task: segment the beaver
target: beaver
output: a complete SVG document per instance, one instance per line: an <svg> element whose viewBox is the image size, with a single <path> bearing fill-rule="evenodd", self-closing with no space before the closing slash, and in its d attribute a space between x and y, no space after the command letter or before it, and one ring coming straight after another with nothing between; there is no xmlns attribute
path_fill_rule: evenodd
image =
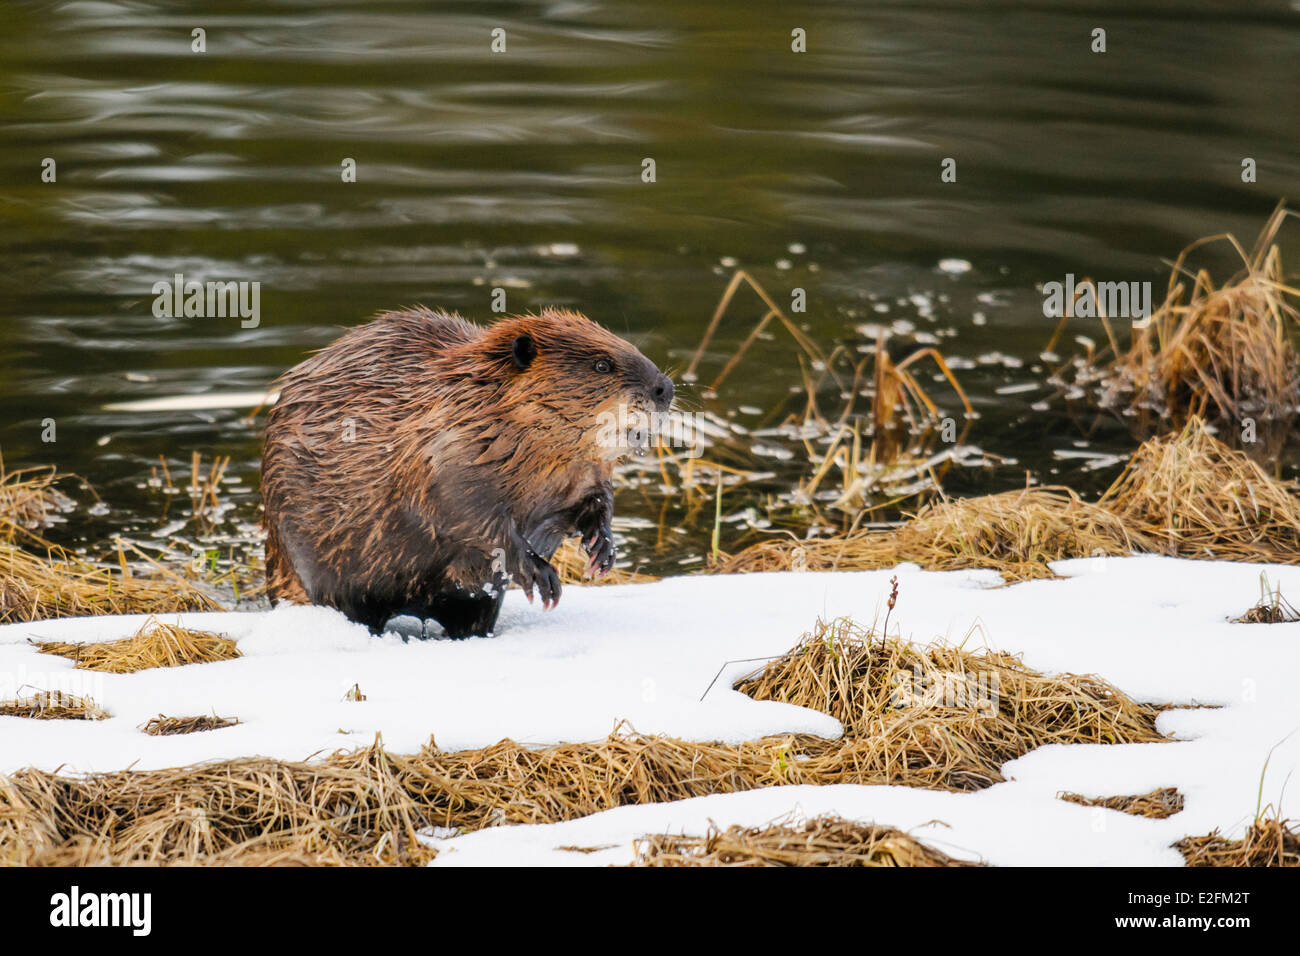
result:
<svg viewBox="0 0 1300 956"><path fill-rule="evenodd" d="M588 574L606 574L614 564L612 469L617 458L646 442L646 430L613 423L642 422L668 410L674 397L674 383L632 345L577 312L552 308L479 326L454 314L422 308L381 313L285 373L279 381L280 397L268 416L261 470L268 586L271 599L331 606L378 634L394 618L408 616L440 624L447 637L487 636L494 628L509 579L523 587L531 603L535 586L546 610L558 603L562 584L550 558L565 538L578 534L588 557ZM426 622L415 636L437 636Z"/></svg>

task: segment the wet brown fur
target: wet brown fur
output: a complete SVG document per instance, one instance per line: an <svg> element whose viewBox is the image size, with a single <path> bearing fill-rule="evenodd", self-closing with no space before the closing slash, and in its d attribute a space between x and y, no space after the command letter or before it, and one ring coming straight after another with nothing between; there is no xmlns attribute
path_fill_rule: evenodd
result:
<svg viewBox="0 0 1300 956"><path fill-rule="evenodd" d="M559 598L559 581L548 561L564 537L580 533L597 569L608 570L613 560L611 471L619 451L600 441L601 414L626 406L641 413L665 409L672 385L635 347L575 312L551 309L481 327L453 315L419 308L379 314L284 374L279 401L269 414L262 470L269 591L273 599L332 606L377 631L391 613L438 618L452 637L491 630L507 576L529 590L536 583L546 603ZM613 363L611 373L594 370L601 358Z"/></svg>

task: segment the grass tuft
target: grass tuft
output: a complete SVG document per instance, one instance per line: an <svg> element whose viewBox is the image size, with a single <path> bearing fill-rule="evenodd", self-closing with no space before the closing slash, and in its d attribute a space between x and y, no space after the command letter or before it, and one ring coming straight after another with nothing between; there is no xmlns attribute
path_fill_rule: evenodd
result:
<svg viewBox="0 0 1300 956"><path fill-rule="evenodd" d="M1292 623L1300 621L1300 611L1282 596L1280 587L1270 589L1266 573L1260 572L1260 600L1239 617L1232 619L1234 623Z"/></svg>
<svg viewBox="0 0 1300 956"><path fill-rule="evenodd" d="M736 687L756 700L774 700L828 713L843 724L855 771L881 782L971 791L1001 781L1000 765L1038 747L1050 744L1158 742L1167 739L1155 729L1156 707L1135 702L1097 676L1044 675L1024 666L1017 658L996 651L969 652L957 647L917 647L865 629L842 617L830 622L821 621L794 649Z"/></svg>
<svg viewBox="0 0 1300 956"><path fill-rule="evenodd" d="M168 717L160 714L147 722L141 729L146 735L159 736L180 735L214 730L241 724L238 718L227 718L214 715L203 715L188 717Z"/></svg>
<svg viewBox="0 0 1300 956"><path fill-rule="evenodd" d="M1183 854L1186 865L1190 867L1300 867L1300 832L1288 826L1290 821L1275 817L1257 819L1240 840L1230 840L1222 836L1217 830L1207 835L1186 838L1173 845Z"/></svg>
<svg viewBox="0 0 1300 956"><path fill-rule="evenodd" d="M1124 471L1098 503L1116 515L1131 532L1152 541L1155 552L1192 558L1293 564L1300 560L1300 495L1294 485L1282 483L1268 475L1247 454L1229 448L1212 435L1203 421L1195 417L1178 433L1148 440L1135 452Z"/></svg>
<svg viewBox="0 0 1300 956"><path fill-rule="evenodd" d="M709 570L722 573L788 570L857 570L889 567L911 561L931 571L989 567L1012 581L1052 576L1049 562L1062 559L1143 553L1252 562L1300 564L1300 492L1294 484L1277 481L1262 470L1250 457L1219 442L1201 419L1193 419L1179 432L1143 443L1099 503L1087 503L1067 487L1045 487L931 503L897 527L803 540L791 538L764 540L716 561Z"/></svg>
<svg viewBox="0 0 1300 956"><path fill-rule="evenodd" d="M111 716L88 698L60 691L37 691L29 696L0 702L0 716L16 717L45 720L53 719L101 720Z"/></svg>
<svg viewBox="0 0 1300 956"><path fill-rule="evenodd" d="M12 543L19 540L27 542L42 542L39 531L47 527L55 516L67 510L73 503L57 486L60 479L53 467L46 467L7 471L0 455L0 542Z"/></svg>
<svg viewBox="0 0 1300 956"><path fill-rule="evenodd" d="M1075 384L1084 387L1097 406L1121 413L1140 435L1155 425L1181 426L1196 416L1236 427L1247 419L1289 427L1300 411L1300 358L1294 344L1300 329L1299 290L1287 283L1275 238L1289 212L1279 203L1249 253L1228 233L1204 238L1185 248L1173 265L1164 299L1145 324L1135 323L1127 347L1121 347L1107 316L1100 317L1110 346L1075 361ZM1212 243L1230 244L1242 262L1242 269L1219 286L1206 269L1191 272L1187 263L1192 251ZM1049 352L1064 327L1064 319L1048 348Z"/></svg>
<svg viewBox="0 0 1300 956"><path fill-rule="evenodd" d="M896 829L824 816L801 823L791 822L751 828L732 826L723 831L712 825L706 837L664 834L641 837L636 843L636 867L796 867L813 866L840 867L966 867L980 864L955 859Z"/></svg>
<svg viewBox="0 0 1300 956"><path fill-rule="evenodd" d="M158 667L173 667L234 659L241 656L234 641L222 635L164 623L151 616L131 638L103 643L34 642L41 653L63 656L74 661L76 668L120 674Z"/></svg>
<svg viewBox="0 0 1300 956"><path fill-rule="evenodd" d="M1183 810L1185 803L1183 795L1175 788L1159 788L1144 794L1106 797L1102 798L1089 798L1076 793L1065 792L1058 795L1064 801L1084 806L1112 809L1128 814L1153 819L1162 819L1167 818Z"/></svg>
<svg viewBox="0 0 1300 956"><path fill-rule="evenodd" d="M51 546L43 557L9 544L0 543L0 623L23 622L65 617L143 613L171 613L194 610L219 610L220 606L209 593L176 576L160 572L146 575L132 572L119 551L120 565L117 569L83 560Z"/></svg>
<svg viewBox="0 0 1300 956"><path fill-rule="evenodd" d="M256 758L150 772L128 771L72 778L29 769L0 779L0 864L69 866L141 864L338 865L423 864L434 855L415 835L426 823L420 809L399 787L390 756L377 745L316 764L288 763Z"/></svg>
<svg viewBox="0 0 1300 956"><path fill-rule="evenodd" d="M781 417L781 427L792 426L801 434L812 472L800 481L795 497L801 508L816 508L816 500L829 494L836 512L856 512L866 508L891 507L900 501L921 498L938 490L942 477L955 459L954 448L935 452L945 418L920 372L921 362L933 364L932 379L946 383L963 407L966 421L962 436L974 415L974 407L942 352L931 346L913 346L897 361L891 356L889 336L882 328L865 358L843 343L826 353L782 309L757 280L742 269L734 271L683 377L687 383L694 382L698 368L710 355L709 346L737 292L746 284L762 302L766 310L705 391L713 396L775 319L793 341L802 383L801 401L791 397L797 407L779 416L785 402L769 413L768 418ZM818 401L826 397L831 392L845 403L838 412L826 414ZM683 470L683 482L689 484L696 463L688 459ZM962 439L948 436L948 445L959 445ZM828 440L825 447L812 441L814 436ZM858 408L863 398L869 399L870 407Z"/></svg>
<svg viewBox="0 0 1300 956"><path fill-rule="evenodd" d="M991 567L1013 581L1052 576L1048 562L1072 557L1128 554L1151 547L1149 542L1106 509L1083 501L1067 487L1047 487L932 503L895 529L858 531L844 536L798 541L791 539L763 541L719 562L711 569L721 573L785 570L859 570L891 567L902 562L913 562L933 571Z"/></svg>

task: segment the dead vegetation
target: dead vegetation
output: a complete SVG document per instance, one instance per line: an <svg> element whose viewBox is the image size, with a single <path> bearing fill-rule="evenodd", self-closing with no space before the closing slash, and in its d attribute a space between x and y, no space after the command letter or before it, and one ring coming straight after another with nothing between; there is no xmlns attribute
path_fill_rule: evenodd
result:
<svg viewBox="0 0 1300 956"><path fill-rule="evenodd" d="M886 350L887 338L883 330L878 334L872 355L854 362L842 348L827 354L779 307L763 287L744 270L736 270L726 288L685 373L687 379L693 379L711 341L737 291L746 283L758 296L767 309L740 346L727 360L724 366L709 386L709 391L716 391L762 334L772 320L776 318L798 347L801 367L816 369L821 373L815 381L805 381L806 403L810 418L826 424L817 406L817 389L827 378L840 383L834 367L839 360L850 375L848 404L839 415L840 423L849 420L868 377L872 384L869 393L872 401L869 419L871 433L883 436L905 423L914 430L925 422L938 419L938 406L909 368L923 359L930 359L954 390L968 415L973 411L968 398L943 356L936 348L926 346L915 350L902 360L894 361ZM895 442L888 452L883 449L877 457L882 461L895 459L900 448Z"/></svg>
<svg viewBox="0 0 1300 956"><path fill-rule="evenodd" d="M72 778L29 769L0 779L0 863L14 865L233 864L246 865L307 864L315 865L422 864L432 856L415 835L427 822L409 795L402 791L389 755L377 746L315 764L286 763L256 758L160 771L129 771Z"/></svg>
<svg viewBox="0 0 1300 956"><path fill-rule="evenodd" d="M30 769L0 779L0 864L29 865L276 863L288 858L320 865L423 864L431 854L416 835L431 826L473 829L502 824L558 822L629 804L669 801L776 785L885 782L870 768L859 769L854 757L859 745L790 734L732 746L622 733L600 741L534 750L509 740L473 751L444 752L431 745L414 756L390 754L377 745L310 763L251 758L162 771L125 771L72 778Z"/></svg>
<svg viewBox="0 0 1300 956"><path fill-rule="evenodd" d="M1292 564L1300 560L1300 494L1295 486L1271 478L1246 453L1230 449L1211 434L1204 422L1195 417L1178 433L1149 440L1141 446L1099 504L1111 511L1133 532L1154 541L1154 552L1184 557Z"/></svg>
<svg viewBox="0 0 1300 956"><path fill-rule="evenodd" d="M0 455L0 542L11 544L19 540L42 542L39 532L50 524L53 518L67 510L71 505L71 499L58 488L59 477L53 467L45 467L8 471Z"/></svg>
<svg viewBox="0 0 1300 956"><path fill-rule="evenodd" d="M1111 488L1093 505L1065 487L1046 487L931 503L896 528L852 531L845 535L806 539L774 538L751 545L734 555L721 555L709 570L724 573L785 570L855 570L891 567L901 562L913 562L931 571L990 567L1012 581L1052 576L1047 562L1068 558L1150 553L1184 557L1293 564L1300 562L1300 489L1270 477L1250 457L1219 442L1200 419L1193 419L1179 433L1149 440L1138 449Z"/></svg>
<svg viewBox="0 0 1300 956"><path fill-rule="evenodd" d="M233 596L235 603L257 599L265 594L266 587L261 542L245 529L233 542L228 533L222 533L223 524L238 505L229 493L227 474L231 461L229 456L214 455L210 463L205 463L203 454L195 449L190 456L188 481L179 487L164 455L158 455L158 464L152 467L147 486L161 495L160 534L131 545L134 555L148 564L165 567L174 575L191 584L198 583ZM173 504L183 500L182 495L188 495L189 506L179 519L172 520ZM154 553L147 555L141 549L141 544Z"/></svg>
<svg viewBox="0 0 1300 956"><path fill-rule="evenodd" d="M1105 508L1085 502L1067 487L1047 487L931 503L895 529L858 531L845 536L796 540L788 538L763 541L721 561L711 569L721 573L784 570L859 570L891 567L901 562L913 562L933 571L986 567L1003 573L1010 581L1052 576L1048 562L1072 557L1127 554L1150 548L1144 536L1130 532L1122 521Z"/></svg>
<svg viewBox="0 0 1300 956"><path fill-rule="evenodd" d="M57 486L62 479L51 466L8 472L0 458L0 624L81 615L216 609L217 605L208 593L154 563L146 561L144 567L129 565L121 545L117 546L117 567L79 557L45 539L40 532L74 503Z"/></svg>
<svg viewBox="0 0 1300 956"><path fill-rule="evenodd" d="M831 714L845 727L845 745L857 773L885 782L959 790L978 789L1002 780L1000 765L1046 744L1158 742L1165 739L1155 728L1156 708L1136 702L1096 676L1044 675L1023 666L1016 657L993 651L970 652L957 647L936 646L919 648L861 628L849 619L822 622L789 653L765 666L761 673L738 684L737 689L758 700L776 700Z"/></svg>
<svg viewBox="0 0 1300 956"><path fill-rule="evenodd" d="M219 494L221 483L230 462L229 456L216 456L205 474L202 469L201 454L194 450L191 461L191 476L188 488L191 501L191 515L193 520L201 525L211 522L212 513L218 510L221 505Z"/></svg>
<svg viewBox="0 0 1300 956"><path fill-rule="evenodd" d="M1088 807L1103 807L1136 816L1153 819L1162 819L1167 818L1183 810L1185 803L1183 795L1175 788L1158 788L1144 794L1106 797L1102 798L1089 798L1079 794L1066 792L1058 795L1064 801Z"/></svg>
<svg viewBox="0 0 1300 956"><path fill-rule="evenodd" d="M189 717L169 717L159 714L141 727L143 733L153 736L168 736L210 731L240 724L240 720L236 718L227 718L214 715L201 715Z"/></svg>
<svg viewBox="0 0 1300 956"><path fill-rule="evenodd" d="M795 867L814 866L839 867L964 867L981 865L953 858L896 829L824 815L805 822L779 822L763 827L732 826L723 831L712 825L704 837L663 834L645 836L636 841L636 867Z"/></svg>
<svg viewBox="0 0 1300 956"><path fill-rule="evenodd" d="M210 464L205 469L201 453L195 449L191 454L189 483L184 487L190 502L190 508L187 520L199 531L211 530L215 519L219 518L224 506L220 498L221 486L230 462L230 456L215 456ZM164 500L169 503L172 497L178 495L181 489L176 486L165 457L159 454L159 466L153 468L149 485L160 490L165 496ZM164 507L163 518L167 516L169 508Z"/></svg>
<svg viewBox="0 0 1300 956"><path fill-rule="evenodd" d="M1300 867L1300 831L1290 826L1290 821L1276 816L1260 817L1248 828L1242 839L1229 840L1216 831L1208 835L1186 838L1175 844L1189 867Z"/></svg>
<svg viewBox="0 0 1300 956"><path fill-rule="evenodd" d="M1097 406L1119 412L1141 434L1149 434L1152 426L1179 427L1196 417L1239 428L1247 420L1291 426L1300 410L1300 358L1294 346L1300 327L1299 290L1287 282L1275 236L1290 213L1281 203L1266 223L1249 254L1230 233L1206 237L1186 247L1173 264L1164 299L1146 322L1134 323L1127 346L1122 346L1103 308L1100 315L1108 347L1075 359L1073 380ZM1192 270L1187 261L1193 252L1212 243L1227 243L1241 260L1242 270L1218 286L1206 269ZM1066 324L1064 318L1048 346L1049 353ZM1100 300L1094 285L1088 294Z"/></svg>
<svg viewBox="0 0 1300 956"><path fill-rule="evenodd" d="M422 863L430 853L416 835L431 825L474 829L498 824L558 822L625 805L667 801L788 784L885 783L969 791L1001 780L1000 763L1045 743L1116 743L1164 740L1154 729L1155 708L1135 703L1096 677L1042 676L1005 655L940 648L914 650L841 620L823 625L740 689L759 699L780 699L837 715L846 729L842 740L787 734L734 745L641 735L621 728L605 740L533 749L508 740L477 750L444 752L431 743L413 756L390 754L380 744L308 763L253 758L161 771L127 771L70 778L28 769L0 782L0 862L31 864L144 863Z"/></svg>
<svg viewBox="0 0 1300 956"><path fill-rule="evenodd" d="M819 495L832 499L831 509L853 514L934 493L953 458L953 449L960 439L952 422L953 434L944 436L949 447L938 453L935 449L945 421L941 408L918 374L921 362L929 362L960 402L967 421L973 414L973 405L942 353L932 346L917 346L897 360L891 355L887 331L879 330L865 358L843 344L826 352L793 321L754 277L739 269L732 276L683 377L691 383L738 290L748 285L766 309L705 390L712 396L774 321L792 338L803 387L795 405L782 416L779 408L768 415L778 430L788 429L799 435L811 469L793 496L805 508L814 508ZM820 406L827 390L844 402L836 412L826 412ZM696 470L720 467L688 459L683 466Z"/></svg>
<svg viewBox="0 0 1300 956"><path fill-rule="evenodd" d="M75 616L144 613L171 613L194 610L219 610L219 605L207 591L156 566L151 573L132 570L120 549L118 568L78 558L52 545L41 555L12 545L0 543L0 623L28 621Z"/></svg>
<svg viewBox="0 0 1300 956"><path fill-rule="evenodd" d="M241 656L234 641L222 635L186 628L178 624L167 624L151 616L131 637L117 641L93 643L75 643L51 641L33 642L41 653L63 656L73 660L76 668L120 674L158 667L172 667L228 660Z"/></svg>
<svg viewBox="0 0 1300 956"><path fill-rule="evenodd" d="M26 697L0 701L0 716L16 717L45 720L55 719L102 720L110 715L88 698L61 691L37 691Z"/></svg>
<svg viewBox="0 0 1300 956"><path fill-rule="evenodd" d="M1185 556L1292 562L1296 553L1296 489L1275 481L1260 484L1263 471L1210 434L1212 425L1243 430L1244 443L1277 424L1290 430L1300 412L1300 358L1295 349L1300 291L1286 283L1275 238L1289 212L1279 206L1249 254L1230 236L1211 236L1190 246L1174 263L1165 300L1123 349L1107 315L1100 315L1111 348L1075 361L1075 378L1100 405L1121 412L1144 437L1169 422L1182 431L1145 444L1124 478L1130 483L1111 488L1104 515L1066 489L1046 489L1077 501L1068 512L1049 498L989 497L933 503L927 527L910 527L921 514L890 535L860 529L864 515L938 493L955 450L954 435L937 455L931 440L941 412L915 373L916 362L931 360L970 416L970 403L941 353L925 347L894 361L883 333L863 360L840 348L827 352L813 344L754 279L742 271L734 273L686 372L693 376L738 291L748 284L767 310L709 387L718 388L768 327L777 321L793 338L803 380L800 405L780 423L802 432L811 468L793 497L806 511L802 527L780 539L757 541L729 558L714 548L713 564L726 571L876 568L908 560L929 568L995 567L1012 580L1050 575L1047 560L1139 551ZM1217 288L1206 271L1190 272L1189 254L1214 241L1236 249L1245 270ZM819 406L819 394L830 385L845 400L841 411L827 414ZM944 527L945 511L955 520L978 525L966 535ZM1077 518L1085 523L1077 542L1061 524ZM1009 501L1027 507L1025 515L1006 515ZM1262 433L1257 451L1274 442ZM1095 285L1086 285L1094 301L1100 301ZM855 407L865 394L871 407ZM1088 542L1094 531L1105 540Z"/></svg>
<svg viewBox="0 0 1300 956"><path fill-rule="evenodd" d="M1282 594L1280 587L1270 588L1266 574L1262 572L1260 576L1260 598L1258 602L1239 617L1233 619L1233 623L1292 623L1300 621L1300 609L1295 608Z"/></svg>

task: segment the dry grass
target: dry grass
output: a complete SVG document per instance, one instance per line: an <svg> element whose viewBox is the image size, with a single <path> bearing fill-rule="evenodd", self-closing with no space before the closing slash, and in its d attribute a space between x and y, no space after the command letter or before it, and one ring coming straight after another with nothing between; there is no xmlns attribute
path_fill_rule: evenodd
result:
<svg viewBox="0 0 1300 956"><path fill-rule="evenodd" d="M855 771L876 781L959 790L977 789L1002 780L1001 764L1047 744L1156 742L1166 739L1155 729L1156 707L1135 702L1097 676L1045 675L1024 667L1017 658L995 651L970 652L956 647L919 648L867 631L845 618L819 624L797 647L736 688L758 700L776 700L831 714L843 723Z"/></svg>
<svg viewBox="0 0 1300 956"><path fill-rule="evenodd" d="M316 764L284 763L258 758L152 772L126 771L72 779L30 769L0 780L0 865L238 864L243 865L298 864L325 865L422 864L433 855L415 836L427 823L409 796L400 790L389 755L376 746Z"/></svg>
<svg viewBox="0 0 1300 956"><path fill-rule="evenodd" d="M964 407L967 425L974 412L972 404L941 351L929 346L914 347L898 361L890 355L887 332L881 330L869 355L861 358L855 349L840 344L827 353L789 317L756 279L741 269L733 273L685 373L686 382L692 382L710 344L737 292L746 284L762 302L766 310L706 389L714 394L774 320L787 332L797 348L795 355L801 375L802 407L789 411L779 424L798 428L812 470L793 495L802 508L815 508L818 492L836 491L832 508L840 513L887 507L936 492L960 437L944 434L950 448L935 454L943 414L917 371L921 362L930 362ZM829 414L820 409L819 398L828 390L844 401L839 410ZM683 465L685 486L697 464L689 457ZM864 395L869 398L870 408L857 408ZM774 419L785 406L784 402L767 417ZM813 436L828 438L827 446L813 441ZM718 463L708 464L722 475Z"/></svg>
<svg viewBox="0 0 1300 956"><path fill-rule="evenodd" d="M791 784L886 783L969 791L1001 780L1000 763L1044 743L1158 741L1153 708L1137 704L1095 677L1041 676L1003 654L971 654L951 647L920 650L878 640L845 620L826 624L740 689L760 699L782 699L837 715L846 727L842 740L787 734L731 746L617 731L605 740L533 749L508 740L477 750L444 752L431 743L414 756L392 755L377 745L309 764L254 758L172 770L109 773L71 779L29 769L0 782L0 863L420 863L430 855L414 835L428 826L475 828L506 823L545 823L577 818L615 807ZM932 685L958 691L958 700L926 698ZM900 697L899 673L915 679Z"/></svg>
<svg viewBox="0 0 1300 956"><path fill-rule="evenodd" d="M1183 796L1176 788L1159 788L1144 794L1106 797L1102 798L1088 798L1076 793L1060 793L1059 798L1065 801L1084 806L1112 809L1131 815L1154 819L1164 819L1182 811L1186 802Z"/></svg>
<svg viewBox="0 0 1300 956"><path fill-rule="evenodd" d="M151 616L133 636L122 640L98 643L34 642L41 653L63 656L74 661L76 668L120 674L158 667L172 667L228 660L241 656L234 641L222 635L164 623Z"/></svg>
<svg viewBox="0 0 1300 956"><path fill-rule="evenodd" d="M775 318L782 325L803 354L810 360L823 365L828 364L826 356L814 341L794 322L786 314L756 280L743 270L736 270L723 293L712 317L685 373L685 377L689 380L693 378L711 340L718 328L733 298L743 283L748 285L759 297L767 309L736 352L731 355L721 371L709 387L715 391L720 385L739 364L745 353L760 338L768 324Z"/></svg>
<svg viewBox="0 0 1300 956"><path fill-rule="evenodd" d="M1256 819L1241 840L1228 840L1217 831L1204 836L1187 837L1174 845L1184 856L1185 864L1190 867L1300 867L1300 831L1288 827L1289 821L1276 817Z"/></svg>
<svg viewBox="0 0 1300 956"><path fill-rule="evenodd" d="M7 471L0 455L0 542L14 542L18 540L41 542L39 531L47 526L53 517L68 509L73 502L56 486L60 479L53 467L46 467Z"/></svg>
<svg viewBox="0 0 1300 956"><path fill-rule="evenodd" d="M0 780L0 864L43 865L281 862L284 857L320 864L420 864L431 854L415 837L429 825L476 828L504 823L556 822L631 803L655 802L790 782L813 782L819 771L797 772L792 757L803 741L788 736L733 747L633 735L615 735L603 741L533 750L509 740L480 750L444 753L431 744L415 756L393 755L376 745L360 751L335 754L317 764L253 758L163 771L125 771L71 779L31 769ZM805 738L822 751L835 748L834 742Z"/></svg>
<svg viewBox="0 0 1300 956"><path fill-rule="evenodd" d="M951 500L926 506L910 521L888 535L897 542L900 559L940 570L975 567L993 568L1004 571L1013 580L1051 576L1046 563L1066 557L1128 554L1143 547L1142 538L1129 532L1122 523L1104 509L1085 502L1066 487L1051 487L1021 490L977 498Z"/></svg>
<svg viewBox="0 0 1300 956"><path fill-rule="evenodd" d="M59 617L150 612L167 613L188 610L211 610L219 607L211 595L147 558L143 567L129 565L119 545L116 567L80 558L44 539L39 532L56 516L74 504L57 486L61 479L51 466L8 472L0 458L0 623L22 622Z"/></svg>
<svg viewBox="0 0 1300 956"><path fill-rule="evenodd" d="M866 461L872 464L897 462L908 447L908 436L918 433L939 420L938 408L925 389L909 369L914 363L929 358L959 397L968 420L973 414L973 406L941 352L935 348L927 346L916 350L900 361L894 362L888 353L886 333L882 330L878 335L874 353L871 357L873 386L870 418L871 430L874 439ZM855 382L861 376L862 364L855 371ZM859 455L859 471L863 459Z"/></svg>
<svg viewBox="0 0 1300 956"><path fill-rule="evenodd" d="M60 691L38 691L27 697L0 701L0 716L18 717L44 720L50 719L102 720L110 715L87 698Z"/></svg>
<svg viewBox="0 0 1300 956"><path fill-rule="evenodd" d="M0 865L49 865L279 862L282 855L319 864L420 864L429 857L414 835L430 826L476 829L492 825L559 822L626 805L669 801L790 784L903 783L915 777L920 786L942 779L968 790L987 783L987 773L958 779L935 773L910 774L900 762L890 774L881 774L871 743L790 735L731 745L616 733L605 740L533 750L510 740L477 750L446 753L431 745L414 756L392 755L377 747L332 756L317 764L253 758L161 771L125 771L74 778L29 769L0 780Z"/></svg>
<svg viewBox="0 0 1300 956"><path fill-rule="evenodd" d="M220 610L217 601L207 592L180 578L157 569L147 575L132 572L120 551L118 569L77 558L51 546L43 557L12 545L0 543L0 623L20 622L75 616L141 613L172 613L191 610Z"/></svg>
<svg viewBox="0 0 1300 956"><path fill-rule="evenodd" d="M230 462L229 456L215 456L213 461L206 474L203 472L200 452L193 451L191 461L191 476L188 490L191 500L191 512L193 519L201 525L209 519L211 511L217 510L220 506L219 492L223 478Z"/></svg>
<svg viewBox="0 0 1300 956"><path fill-rule="evenodd" d="M236 718L227 718L214 715L203 715L188 717L168 717L160 714L147 722L141 729L145 734L153 736L163 736L187 734L208 731L238 725L241 721Z"/></svg>
<svg viewBox="0 0 1300 956"><path fill-rule="evenodd" d="M184 488L190 499L189 519L200 529L210 529L212 514L220 510L222 503L220 497L222 483L230 463L229 456L214 456L212 463L205 469L200 451L191 452L189 484ZM165 457L159 454L159 466L154 466L151 471L150 486L160 489L168 498L180 494L181 490L176 485Z"/></svg>
<svg viewBox="0 0 1300 956"><path fill-rule="evenodd" d="M1300 358L1294 346L1300 323L1296 305L1300 291L1288 284L1275 238L1289 212L1280 204L1264 227L1249 253L1229 234L1206 237L1185 248L1173 265L1164 299L1145 324L1132 330L1127 348L1121 347L1106 315L1101 317L1110 347L1078 360L1076 383L1085 387L1100 407L1123 412L1140 432L1154 423L1172 423L1176 428L1197 416L1239 427L1246 418L1290 425L1300 410ZM1202 245L1228 243L1242 260L1243 269L1219 287L1205 269L1190 271L1187 257ZM1051 349L1064 324L1064 319L1047 349Z"/></svg>
<svg viewBox="0 0 1300 956"><path fill-rule="evenodd" d="M1219 442L1200 419L1193 419L1178 433L1148 440L1133 455L1124 471L1097 504L1087 503L1067 487L1047 487L931 503L895 529L851 531L844 535L802 540L787 538L760 542L715 562L709 570L724 573L787 570L854 570L884 568L908 561L934 571L990 567L1011 581L1052 576L1048 562L1063 559L1146 552L1184 557L1293 564L1300 562L1300 488L1271 478L1250 457Z"/></svg>
<svg viewBox="0 0 1300 956"><path fill-rule="evenodd" d="M1300 621L1300 609L1295 608L1281 593L1280 587L1270 589L1265 572L1260 574L1260 600L1242 615L1232 620L1236 623L1292 623Z"/></svg>
<svg viewBox="0 0 1300 956"><path fill-rule="evenodd" d="M1141 446L1099 504L1114 513L1133 534L1141 534L1155 543L1149 550L1184 557L1293 564L1300 560L1300 497L1295 486L1272 479L1247 454L1230 449L1210 434L1204 422L1194 418L1178 433L1149 440Z"/></svg>
<svg viewBox="0 0 1300 956"><path fill-rule="evenodd" d="M1011 580L1050 577L1048 562L1071 557L1127 554L1151 548L1148 539L1131 531L1110 510L1085 502L1067 487L1048 487L932 503L897 528L880 531L860 531L841 537L797 541L792 539L763 541L719 562L712 570L724 573L782 570L855 570L891 567L901 562L914 562L928 569L993 568Z"/></svg>
<svg viewBox="0 0 1300 956"><path fill-rule="evenodd" d="M712 825L706 836L650 835L637 840L635 867L769 867L794 866L863 867L963 867L980 865L955 859L920 842L899 830L825 815L802 823L789 822L750 828L732 826L723 831Z"/></svg>
<svg viewBox="0 0 1300 956"><path fill-rule="evenodd" d="M572 819L624 805L673 801L716 793L731 793L790 783L858 782L852 766L840 756L841 742L804 735L783 735L735 745L617 732L604 740L555 746L537 750L506 740L480 750L444 752L430 746L403 765L409 774L405 784L437 825L472 828L508 823L544 823Z"/></svg>

